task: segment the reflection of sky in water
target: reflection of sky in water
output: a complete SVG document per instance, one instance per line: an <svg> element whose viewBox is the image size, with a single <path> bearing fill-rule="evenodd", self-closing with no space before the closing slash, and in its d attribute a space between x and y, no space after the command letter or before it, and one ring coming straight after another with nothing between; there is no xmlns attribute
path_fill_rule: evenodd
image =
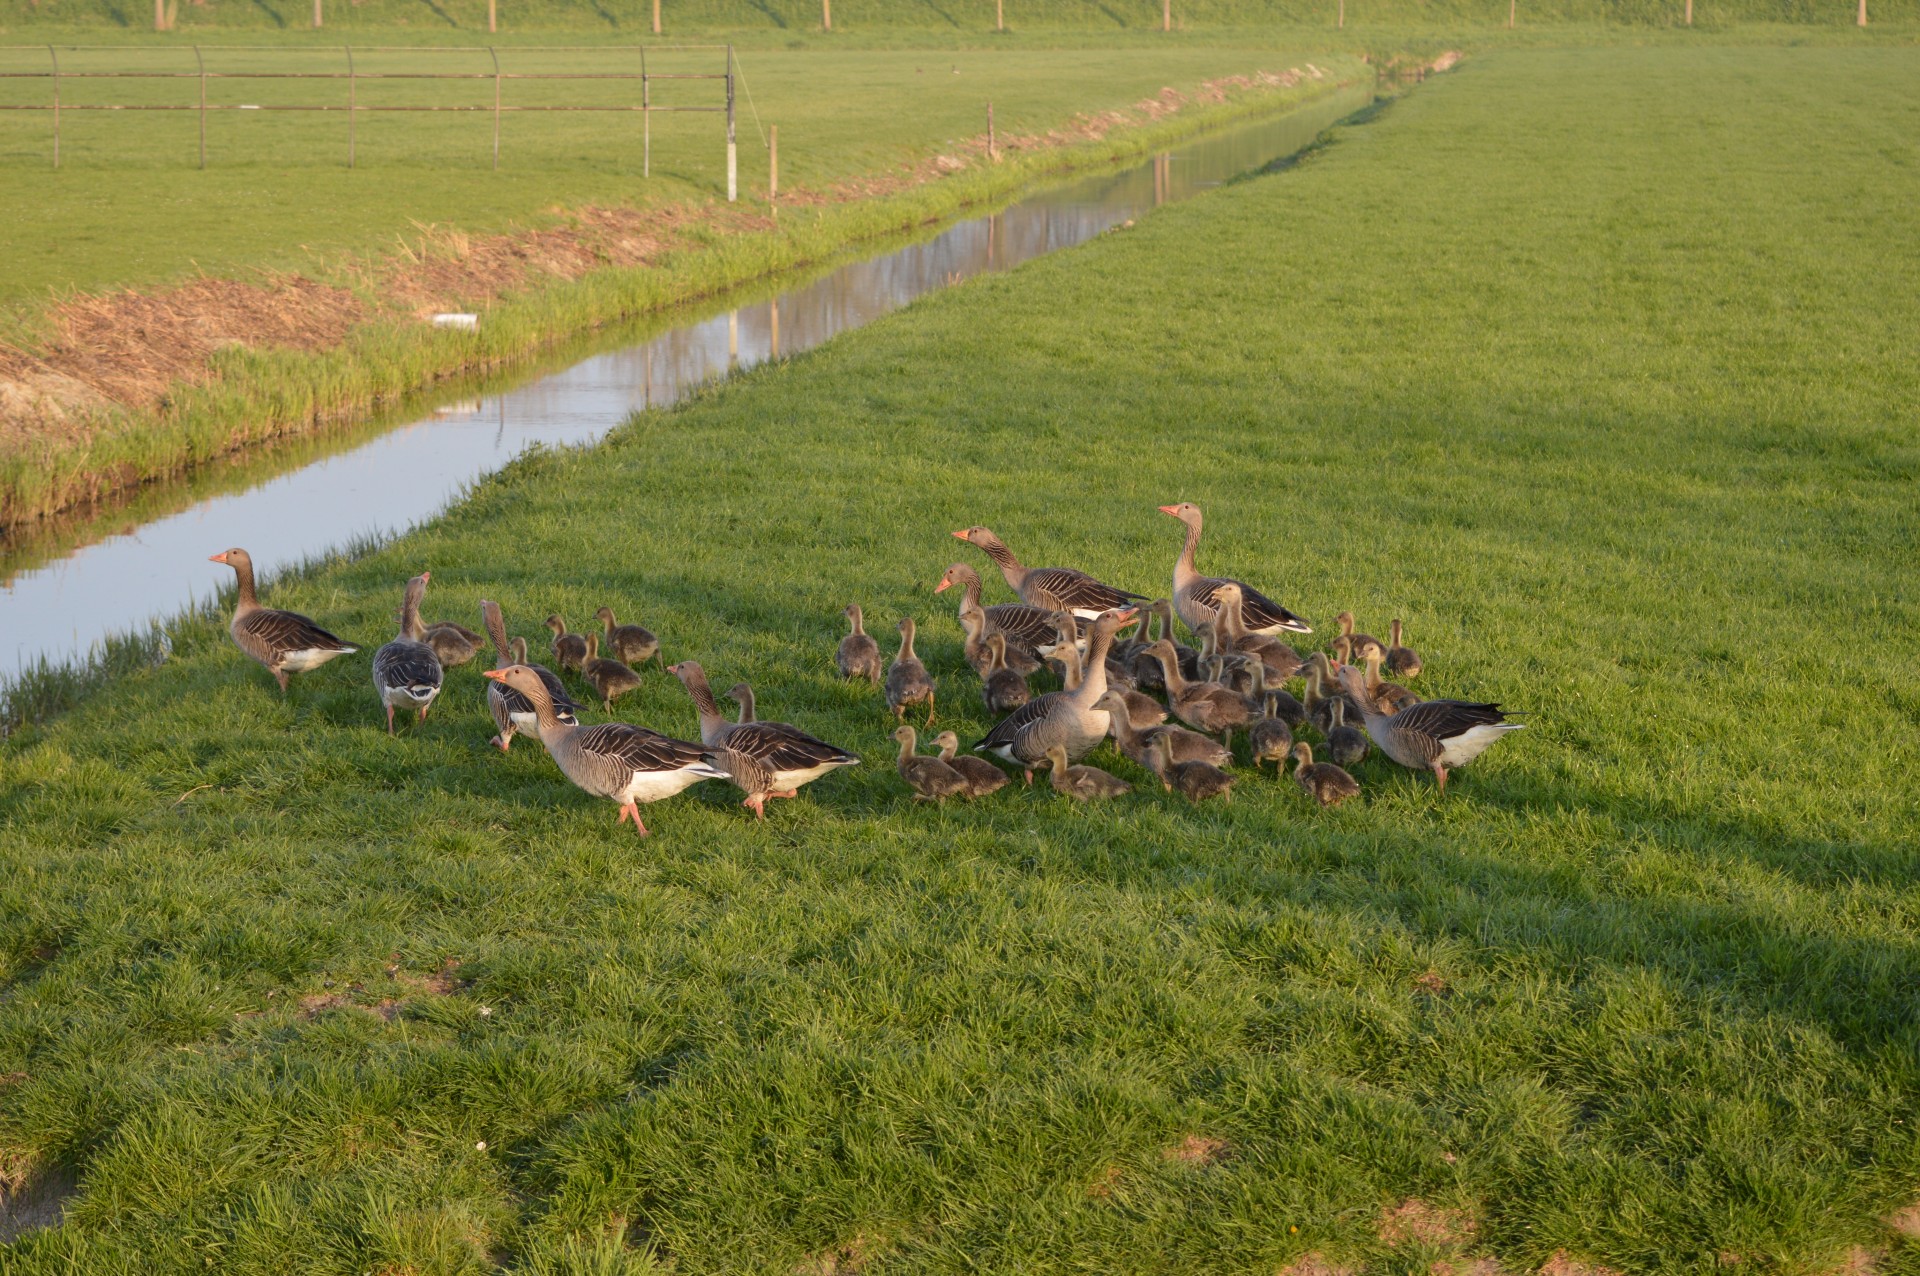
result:
<svg viewBox="0 0 1920 1276"><path fill-rule="evenodd" d="M804 351L951 283L1083 242L1111 226L1297 151L1365 98L1344 94L1335 102L1184 146L1136 166L1034 195L998 213L958 223L928 240L840 268L814 282L751 307L719 313L514 389L441 409L344 453L317 461L238 494L221 495L11 578L0 589L0 677L43 655L59 660L84 651L108 632L124 632L212 594L232 573L205 558L230 546L246 546L265 575L359 537L399 532L439 512L469 482L504 465L532 443L575 444L594 440L639 409L668 405L726 370Z"/></svg>

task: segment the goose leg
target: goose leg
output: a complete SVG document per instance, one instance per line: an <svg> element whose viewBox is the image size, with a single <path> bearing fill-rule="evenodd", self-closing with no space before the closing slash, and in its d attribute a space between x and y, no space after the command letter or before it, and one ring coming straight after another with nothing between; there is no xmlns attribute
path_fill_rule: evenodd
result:
<svg viewBox="0 0 1920 1276"><path fill-rule="evenodd" d="M1437 761L1432 768L1437 779L1439 796L1444 797L1448 775L1447 769Z"/></svg>
<svg viewBox="0 0 1920 1276"><path fill-rule="evenodd" d="M272 671L278 683L280 691L283 697L287 695L289 687L289 681L288 676L285 671L276 669Z"/></svg>
<svg viewBox="0 0 1920 1276"><path fill-rule="evenodd" d="M935 695L931 692L928 697L928 714L926 720L926 725L930 726L935 719Z"/></svg>
<svg viewBox="0 0 1920 1276"><path fill-rule="evenodd" d="M394 734L394 707L387 704L386 709L387 729L390 736Z"/></svg>
<svg viewBox="0 0 1920 1276"><path fill-rule="evenodd" d="M423 723L426 719L430 705L424 705L418 710L417 723Z"/></svg>
<svg viewBox="0 0 1920 1276"><path fill-rule="evenodd" d="M764 821L764 803L767 797L773 795L763 794L756 794L744 800L740 805L754 811L757 820Z"/></svg>

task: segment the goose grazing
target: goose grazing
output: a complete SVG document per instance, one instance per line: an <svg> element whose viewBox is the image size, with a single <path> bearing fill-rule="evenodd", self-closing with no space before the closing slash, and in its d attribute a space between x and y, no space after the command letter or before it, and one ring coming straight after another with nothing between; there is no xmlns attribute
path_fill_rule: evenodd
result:
<svg viewBox="0 0 1920 1276"><path fill-rule="evenodd" d="M897 627L901 637L900 649L888 670L885 686L886 701L897 719L903 719L906 707L923 703L928 707L926 723L934 721L936 688L923 663L914 652L915 623L910 616L899 620Z"/></svg>
<svg viewBox="0 0 1920 1276"><path fill-rule="evenodd" d="M484 627L495 649L495 670L518 664L531 668L544 684L557 720L568 726L577 725L578 704L574 702L557 675L539 666L527 666L524 639L516 638L510 646L507 642L502 614L498 604L483 599L480 604ZM503 682L490 679L488 686L488 707L499 733L490 741L505 754L516 731L532 734L537 731L537 714L532 702Z"/></svg>
<svg viewBox="0 0 1920 1276"><path fill-rule="evenodd" d="M562 721L555 709L543 672L522 664L483 672L485 677L503 685L535 707L536 733L563 774L584 792L620 803L618 823L630 818L641 837L648 835L637 807L672 796L704 778L728 778L726 772L706 761L703 747L627 723L606 723L585 727Z"/></svg>
<svg viewBox="0 0 1920 1276"><path fill-rule="evenodd" d="M1390 628L1391 644L1386 653L1386 669L1396 677L1409 680L1417 677L1423 669L1423 662L1418 652L1402 644L1402 620L1392 619Z"/></svg>
<svg viewBox="0 0 1920 1276"><path fill-rule="evenodd" d="M1154 741L1153 747L1149 750L1150 768L1160 779L1166 791L1177 791L1194 804L1217 796L1229 800L1234 778L1209 762L1197 760L1176 763L1172 758L1170 741L1163 735Z"/></svg>
<svg viewBox="0 0 1920 1276"><path fill-rule="evenodd" d="M751 723L757 720L755 696L749 684L742 681L734 684L725 694L739 706L735 724Z"/></svg>
<svg viewBox="0 0 1920 1276"><path fill-rule="evenodd" d="M968 795L970 787L967 779L941 758L916 754L917 736L914 726L903 724L893 732L893 737L902 746L895 765L898 772L915 794L916 800L943 802L947 797Z"/></svg>
<svg viewBox="0 0 1920 1276"><path fill-rule="evenodd" d="M396 707L411 707L417 709L417 722L424 722L430 707L443 686L444 672L432 649L423 641L424 629L418 613L431 574L423 571L407 583L397 637L377 650L372 660L372 680L385 711L389 734L394 734L394 715Z"/></svg>
<svg viewBox="0 0 1920 1276"><path fill-rule="evenodd" d="M621 660L601 657L598 653L599 633L587 633L586 637L586 652L582 667L582 673L585 679L603 699L603 710L610 713L613 700L638 688L642 684L639 674Z"/></svg>
<svg viewBox="0 0 1920 1276"><path fill-rule="evenodd" d="M1422 702L1422 698L1403 686L1384 680L1379 672L1385 655L1377 646L1367 652L1365 659L1365 684L1369 699L1383 714L1392 714Z"/></svg>
<svg viewBox="0 0 1920 1276"><path fill-rule="evenodd" d="M1275 682L1283 682L1299 674L1305 662L1302 656L1290 645L1268 634L1258 634L1248 631L1244 617L1244 588L1236 582L1226 581L1215 590L1215 625L1216 641L1221 650L1238 653L1258 660L1269 670Z"/></svg>
<svg viewBox="0 0 1920 1276"><path fill-rule="evenodd" d="M996 714L1010 713L1031 700L1031 690L1025 678L1006 666L1006 635L995 633L987 637L989 666L983 677L982 692L984 703L989 712Z"/></svg>
<svg viewBox="0 0 1920 1276"><path fill-rule="evenodd" d="M455 622L442 620L425 626L423 641L432 648L443 669L455 667L468 663L478 654L483 640L481 635Z"/></svg>
<svg viewBox="0 0 1920 1276"><path fill-rule="evenodd" d="M699 713L701 741L710 750L728 748L744 754L768 767L772 778L768 796L784 798L795 797L798 788L839 767L859 764L859 757L810 735L789 724L770 721L728 723L720 713L701 665L691 660L669 666L669 671L683 682Z"/></svg>
<svg viewBox="0 0 1920 1276"><path fill-rule="evenodd" d="M1130 792L1132 786L1125 781L1101 769L1082 765L1068 765L1065 746L1054 744L1044 754L1050 765L1051 784L1055 791L1082 802L1097 798L1117 797Z"/></svg>
<svg viewBox="0 0 1920 1276"><path fill-rule="evenodd" d="M1297 742L1293 748L1293 755L1297 762L1294 778L1299 787L1323 807L1335 806L1360 792L1360 785L1351 775L1337 765L1313 762L1311 746L1305 742Z"/></svg>
<svg viewBox="0 0 1920 1276"><path fill-rule="evenodd" d="M226 564L235 570L238 582L237 605L229 630L235 644L274 676L284 697L288 689L288 674L310 671L340 655L356 652L358 647L317 626L311 619L299 613L262 607L257 600L253 566L247 550L235 548L210 556L209 561Z"/></svg>
<svg viewBox="0 0 1920 1276"><path fill-rule="evenodd" d="M1010 780L1006 773L982 758L958 754L959 740L955 733L949 730L939 734L933 742L938 749L940 760L947 763L967 781L968 789L966 795L970 800L989 795L1008 784Z"/></svg>
<svg viewBox="0 0 1920 1276"><path fill-rule="evenodd" d="M999 567L1009 587L1029 605L1064 610L1080 618L1091 620L1107 611L1129 607L1134 602L1144 600L1144 596L1108 586L1086 573L1067 568L1026 568L990 529L974 526L951 534L978 547Z"/></svg>
<svg viewBox="0 0 1920 1276"><path fill-rule="evenodd" d="M1131 609L1106 613L1094 622L1085 676L1073 690L1051 692L1033 699L997 724L986 736L972 746L974 751L991 753L1022 767L1030 784L1032 770L1055 744L1064 747L1070 759L1085 756L1109 733L1110 713L1096 706L1107 691L1105 658L1115 632L1134 616Z"/></svg>
<svg viewBox="0 0 1920 1276"><path fill-rule="evenodd" d="M551 644L551 651L561 668L580 672L586 656L587 646L584 636L569 632L563 617L556 613L547 618L545 625L554 635Z"/></svg>
<svg viewBox="0 0 1920 1276"><path fill-rule="evenodd" d="M842 613L850 622L851 632L840 641L836 653L836 664L843 678L850 680L863 678L877 686L882 677L881 652L876 641L864 631L862 607L857 603L848 605Z"/></svg>
<svg viewBox="0 0 1920 1276"><path fill-rule="evenodd" d="M631 666L640 666L650 659L659 658L664 666L664 657L660 655L658 637L650 630L637 624L618 625L611 607L601 606L594 615L603 625L602 637L607 651L614 658Z"/></svg>
<svg viewBox="0 0 1920 1276"><path fill-rule="evenodd" d="M1053 610L1023 604L1000 604L984 608L980 602L981 581L974 569L963 562L949 565L934 593L938 593L957 585L963 589L959 612L962 623L966 624L970 613L983 619L981 637L996 631L1007 634L1010 659L1019 650L1041 657L1051 654L1060 639L1053 620ZM1016 661L1012 667L1020 668Z"/></svg>
<svg viewBox="0 0 1920 1276"><path fill-rule="evenodd" d="M1217 766L1229 765L1233 756L1219 741L1184 728L1170 725L1141 725L1129 720L1124 701L1110 688L1101 703L1109 712L1112 735L1121 753L1142 767L1151 770L1152 749L1165 740L1175 762L1204 761Z"/></svg>
<svg viewBox="0 0 1920 1276"><path fill-rule="evenodd" d="M1161 640L1152 649L1161 661L1163 678L1169 695L1169 706L1174 715L1203 733L1221 733L1230 750L1231 730L1249 722L1253 714L1245 698L1229 688L1213 682L1190 681L1181 674L1171 643Z"/></svg>
<svg viewBox="0 0 1920 1276"><path fill-rule="evenodd" d="M1328 756L1336 764L1345 768L1352 768L1364 760L1369 750L1367 735L1345 721L1346 700L1335 698L1328 701L1331 711L1331 723L1325 734Z"/></svg>
<svg viewBox="0 0 1920 1276"><path fill-rule="evenodd" d="M1202 576L1195 565L1195 557L1202 532L1203 520L1200 509L1189 501L1177 504L1159 507L1160 511L1181 521L1187 528L1184 546L1175 564L1173 578L1173 606L1190 629L1202 621L1211 619L1216 608L1214 596L1220 584L1229 583L1228 579ZM1243 614L1247 630L1252 633L1313 632L1304 620L1243 582L1231 581L1241 586Z"/></svg>
<svg viewBox="0 0 1920 1276"><path fill-rule="evenodd" d="M1365 705L1365 686L1358 671L1348 667L1338 674L1349 695L1363 701L1364 724L1375 745L1391 760L1407 768L1432 770L1443 797L1449 770L1466 765L1509 732L1523 728L1525 724L1508 721L1498 704L1445 700L1427 700L1387 717Z"/></svg>
<svg viewBox="0 0 1920 1276"><path fill-rule="evenodd" d="M1349 654L1343 657L1343 662L1363 661L1369 651L1378 650L1384 656L1386 648L1378 639L1364 632L1355 633L1355 617L1351 611L1342 611L1336 618L1340 633L1349 642Z"/></svg>

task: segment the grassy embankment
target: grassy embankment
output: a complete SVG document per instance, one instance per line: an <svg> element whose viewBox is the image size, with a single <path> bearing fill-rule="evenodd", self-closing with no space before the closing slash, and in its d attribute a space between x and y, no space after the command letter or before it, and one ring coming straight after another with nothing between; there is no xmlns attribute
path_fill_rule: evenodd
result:
<svg viewBox="0 0 1920 1276"><path fill-rule="evenodd" d="M450 374L516 361L570 333L832 253L849 242L932 219L1011 190L1042 172L1136 153L1208 124L1302 100L1369 72L1353 57L1321 56L1331 74L1290 88L1240 89L1151 123L1142 111L1098 140L1013 151L1012 140L1065 125L1077 114L1128 108L1170 83L1191 94L1205 80L1264 68L1279 72L1304 59L1270 51L1178 50L755 53L750 77L759 111L782 129L782 189L792 200L775 226L764 221L767 162L753 121L742 114L743 200L737 217L699 212L725 184L717 116L665 116L656 128L654 179L640 179L638 135L627 116L508 116L502 172L490 172L486 116L372 116L360 123L359 169L345 169L343 124L327 115L215 116L207 172L191 169L196 130L190 115L69 115L61 172L38 170L0 196L0 250L12 263L0 301L12 302L13 341L26 350L52 338L46 290L164 285L200 273L249 279L257 271L292 272L344 290L360 322L312 350L226 347L208 355L212 379L102 421L0 430L0 523L15 521L269 437L342 417ZM465 265L475 240L516 225L571 226L566 208L634 205L695 211L609 233L585 224L590 246L617 234L658 238L644 264L605 267L571 280L542 272L543 246L495 254L522 277L503 279ZM340 91L332 81L214 82L228 101L286 101ZM415 315L424 308L483 308L488 314L478 336L431 332ZM963 148L983 128L989 99L1010 149L997 165ZM6 166L23 170L46 160L35 125L11 132ZM416 81L373 82L360 99L419 100L449 91ZM905 166L954 150L967 166L935 180L900 181ZM801 201L866 176L881 181L866 198ZM169 322L144 311L100 334L104 342ZM112 91L192 96L194 82L161 80ZM657 101L717 100L711 85L662 87ZM100 375L138 380L139 341ZM246 54L253 64L319 65L294 54ZM512 92L561 99L565 91L537 81ZM195 331L236 323L215 306Z"/></svg>
<svg viewBox="0 0 1920 1276"><path fill-rule="evenodd" d="M270 595L366 642L386 634L404 577L431 566L434 616L501 599L515 627L610 600L784 716L872 757L753 824L723 790L652 809L645 843L563 782L535 748L489 753L478 675L461 669L426 728L387 739L358 656L305 679L285 704L207 622L180 628L175 658L0 751L1 1164L71 1167L82 1185L65 1223L7 1254L15 1272L523 1271L1269 1270L1313 1252L1391 1272L1482 1254L1530 1271L1559 1250L1624 1271L1913 1271L1918 1244L1886 1221L1920 1192L1915 700L1897 643L1913 631L1918 325L1912 51L1504 52L1439 81L1287 174L1239 183L1079 250L967 286L626 429L600 449L525 460L441 520L366 558L287 579ZM935 581L966 522L992 523L1022 552L1153 589L1178 541L1155 503L1197 499L1213 517L1204 561L1264 581L1309 615L1406 616L1430 663L1422 691L1494 697L1532 712L1532 727L1462 774L1444 805L1421 780L1370 760L1364 800L1329 814L1248 773L1230 804L1190 809L1151 790L1090 810L1037 789L945 811L913 805L888 767L883 710L830 674L837 608L860 598L877 628L916 613L955 728L983 727ZM678 687L656 674L621 715L687 733L693 718Z"/></svg>

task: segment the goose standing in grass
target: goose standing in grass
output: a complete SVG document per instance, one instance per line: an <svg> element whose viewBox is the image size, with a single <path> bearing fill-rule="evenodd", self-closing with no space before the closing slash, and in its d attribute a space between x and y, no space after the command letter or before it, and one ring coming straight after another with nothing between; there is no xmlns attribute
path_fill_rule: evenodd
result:
<svg viewBox="0 0 1920 1276"><path fill-rule="evenodd" d="M1364 760L1369 751L1368 737L1358 728L1346 722L1345 713L1348 701L1333 697L1329 702L1332 720L1325 734L1327 753L1332 762L1344 768L1353 768Z"/></svg>
<svg viewBox="0 0 1920 1276"><path fill-rule="evenodd" d="M1385 662L1387 671L1397 678L1408 680L1416 678L1423 670L1423 662L1418 652L1402 644L1403 631L1402 621L1396 617L1390 624L1391 645L1386 652Z"/></svg>
<svg viewBox="0 0 1920 1276"><path fill-rule="evenodd" d="M917 734L914 727L904 723L893 732L893 737L901 746L896 765L897 771L913 791L917 800L943 802L948 797L966 795L971 787L966 778L940 757L917 754Z"/></svg>
<svg viewBox="0 0 1920 1276"><path fill-rule="evenodd" d="M1252 714L1246 700L1231 689L1216 683L1188 680L1181 673L1171 643L1161 639L1152 649L1159 659L1172 713L1202 733L1222 733L1229 748L1232 730L1251 721Z"/></svg>
<svg viewBox="0 0 1920 1276"><path fill-rule="evenodd" d="M727 697L735 701L738 706L736 724L747 724L757 720L755 696L749 684L743 681L734 684L726 693Z"/></svg>
<svg viewBox="0 0 1920 1276"><path fill-rule="evenodd" d="M1364 661L1368 652L1377 650L1384 656L1387 647L1371 634L1355 631L1355 617L1351 611L1343 611L1335 618L1341 634L1348 641L1348 653L1342 657L1344 663Z"/></svg>
<svg viewBox="0 0 1920 1276"><path fill-rule="evenodd" d="M729 723L720 713L701 665L691 660L669 666L669 671L683 682L699 713L701 741L708 749L731 748L767 766L772 777L768 797L794 798L798 788L839 767L859 764L860 757L820 740L787 723L768 721Z"/></svg>
<svg viewBox="0 0 1920 1276"><path fill-rule="evenodd" d="M209 561L227 564L236 572L238 593L235 613L230 624L230 636L243 653L262 665L275 678L284 697L287 691L289 674L309 671L340 655L355 653L359 648L320 627L304 615L290 611L262 607L257 600L253 567L249 553L239 547L210 556Z"/></svg>
<svg viewBox="0 0 1920 1276"><path fill-rule="evenodd" d="M1294 740L1291 725L1280 713L1279 697L1286 694L1282 689L1263 685L1262 715L1248 726L1248 740L1251 762L1256 769L1266 762L1274 762L1278 772L1283 771L1286 758L1290 755Z"/></svg>
<svg viewBox="0 0 1920 1276"><path fill-rule="evenodd" d="M980 601L981 583L978 573L968 564L954 563L949 566L934 592L938 593L957 585L963 590L959 610L962 623L966 625L970 614L981 618L980 638L995 631L1007 635L1009 656L1013 668L1021 668L1017 654L1028 654L1038 658L1051 654L1059 639L1052 610L1016 603L983 607Z"/></svg>
<svg viewBox="0 0 1920 1276"><path fill-rule="evenodd" d="M397 637L377 650L372 660L372 680L386 713L387 728L390 735L394 733L394 712L399 706L417 709L417 722L424 722L430 707L443 686L444 672L432 648L424 642L424 631L419 612L431 574L423 572L407 583Z"/></svg>
<svg viewBox="0 0 1920 1276"><path fill-rule="evenodd" d="M1299 787L1323 807L1335 806L1360 792L1360 785L1350 774L1335 764L1314 762L1310 745L1305 742L1297 742L1292 749L1297 763L1294 778Z"/></svg>
<svg viewBox="0 0 1920 1276"><path fill-rule="evenodd" d="M1186 539L1173 571L1173 607L1190 629L1203 621L1212 619L1216 606L1214 595L1222 583L1239 583L1243 592L1243 614L1247 630L1252 633L1273 634L1284 632L1311 633L1311 629L1304 620L1243 582L1205 576L1198 571L1195 558L1202 532L1203 518L1200 509L1189 501L1160 507L1160 511L1181 521L1186 526Z"/></svg>
<svg viewBox="0 0 1920 1276"><path fill-rule="evenodd" d="M1131 785L1118 777L1098 768L1082 765L1068 765L1066 747L1055 743L1044 755L1049 764L1051 785L1055 791L1081 802L1093 799L1117 797L1131 792Z"/></svg>
<svg viewBox="0 0 1920 1276"><path fill-rule="evenodd" d="M582 667L583 677L603 699L603 710L610 713L613 700L638 688L641 684L640 675L619 659L602 657L598 655L599 633L589 633L585 635L587 647Z"/></svg>
<svg viewBox="0 0 1920 1276"><path fill-rule="evenodd" d="M911 616L900 619L897 627L900 634L900 648L888 671L885 686L886 701L897 719L903 719L906 707L923 703L927 706L927 723L934 721L936 687L924 664L914 652L916 626Z"/></svg>
<svg viewBox="0 0 1920 1276"><path fill-rule="evenodd" d="M596 618L602 622L604 644L610 656L626 664L637 668L648 660L658 657L664 665L657 636L650 630L638 624L618 624L611 607L601 606L596 613Z"/></svg>
<svg viewBox="0 0 1920 1276"><path fill-rule="evenodd" d="M433 650L443 669L456 667L469 662L478 654L482 643L481 635L453 621L440 621L426 625L423 639Z"/></svg>
<svg viewBox="0 0 1920 1276"><path fill-rule="evenodd" d="M637 807L667 798L706 778L729 778L726 772L707 761L703 747L638 726L615 722L583 727L560 720L541 671L521 664L484 672L484 676L506 687L535 707L536 733L563 774L584 792L620 803L617 824L630 818L641 837L648 835Z"/></svg>
<svg viewBox="0 0 1920 1276"><path fill-rule="evenodd" d="M526 665L524 639L516 638L510 645L506 638L503 616L497 603L482 599L480 606L484 627L495 649L495 670L518 664L531 668L544 685L557 720L568 726L577 726L578 704L572 700L557 675L539 666ZM488 680L488 709L499 731L490 741L505 754L516 731L531 734L537 731L537 714L532 702L500 680Z"/></svg>
<svg viewBox="0 0 1920 1276"><path fill-rule="evenodd" d="M1018 709L1032 698L1031 689L1026 679L1006 665L1006 639L1004 634L994 633L987 637L989 661L988 670L983 674L982 691L983 700L988 711L995 714L1006 714Z"/></svg>
<svg viewBox="0 0 1920 1276"><path fill-rule="evenodd" d="M1468 764L1510 731L1522 729L1524 724L1508 721L1498 704L1447 700L1427 700L1387 716L1363 704L1364 724L1375 745L1392 761L1414 770L1432 770L1443 797L1450 770ZM1365 686L1358 671L1348 667L1340 670L1339 677L1350 695L1365 702Z"/></svg>
<svg viewBox="0 0 1920 1276"><path fill-rule="evenodd" d="M1110 728L1110 713L1097 705L1107 692L1105 657L1115 632L1134 616L1131 609L1106 613L1093 623L1086 674L1074 690L1050 692L1032 700L999 722L972 750L994 754L1023 768L1030 784L1032 770L1054 745L1063 746L1069 758L1083 757L1106 737Z"/></svg>
<svg viewBox="0 0 1920 1276"><path fill-rule="evenodd" d="M958 754L959 740L957 734L949 730L939 734L933 742L939 752L939 757L963 777L968 783L967 797L971 800L989 795L1010 783L1010 779L1004 771L982 758Z"/></svg>
<svg viewBox="0 0 1920 1276"><path fill-rule="evenodd" d="M842 614L850 621L851 632L840 641L836 653L836 664L843 678L850 680L863 678L876 685L880 683L882 676L881 652L876 641L864 631L862 607L856 603L847 606Z"/></svg>
<svg viewBox="0 0 1920 1276"><path fill-rule="evenodd" d="M1083 572L1068 568L1026 568L992 531L980 525L952 533L955 537L977 546L998 566L1010 588L1028 605L1065 610L1080 618L1090 620L1108 611L1128 607L1135 602L1144 600L1144 596L1110 586Z"/></svg>
<svg viewBox="0 0 1920 1276"><path fill-rule="evenodd" d="M1156 724L1143 726L1132 721L1125 712L1125 703L1112 688L1100 703L1109 711L1111 729L1116 746L1122 754L1144 768L1151 770L1152 749L1165 740L1175 762L1204 761L1217 766L1225 766L1231 763L1232 755L1218 740L1178 726Z"/></svg>
<svg viewBox="0 0 1920 1276"><path fill-rule="evenodd" d="M1234 779L1218 767L1208 762L1199 760L1176 762L1171 755L1172 746L1167 736L1163 735L1155 740L1148 753L1149 767L1160 779L1166 792L1176 791L1193 803L1197 803L1216 796L1229 799Z"/></svg>
<svg viewBox="0 0 1920 1276"><path fill-rule="evenodd" d="M554 635L551 644L551 650L556 662L564 670L580 671L586 657L587 645L583 635L569 632L564 618L557 613L549 616L544 624Z"/></svg>

